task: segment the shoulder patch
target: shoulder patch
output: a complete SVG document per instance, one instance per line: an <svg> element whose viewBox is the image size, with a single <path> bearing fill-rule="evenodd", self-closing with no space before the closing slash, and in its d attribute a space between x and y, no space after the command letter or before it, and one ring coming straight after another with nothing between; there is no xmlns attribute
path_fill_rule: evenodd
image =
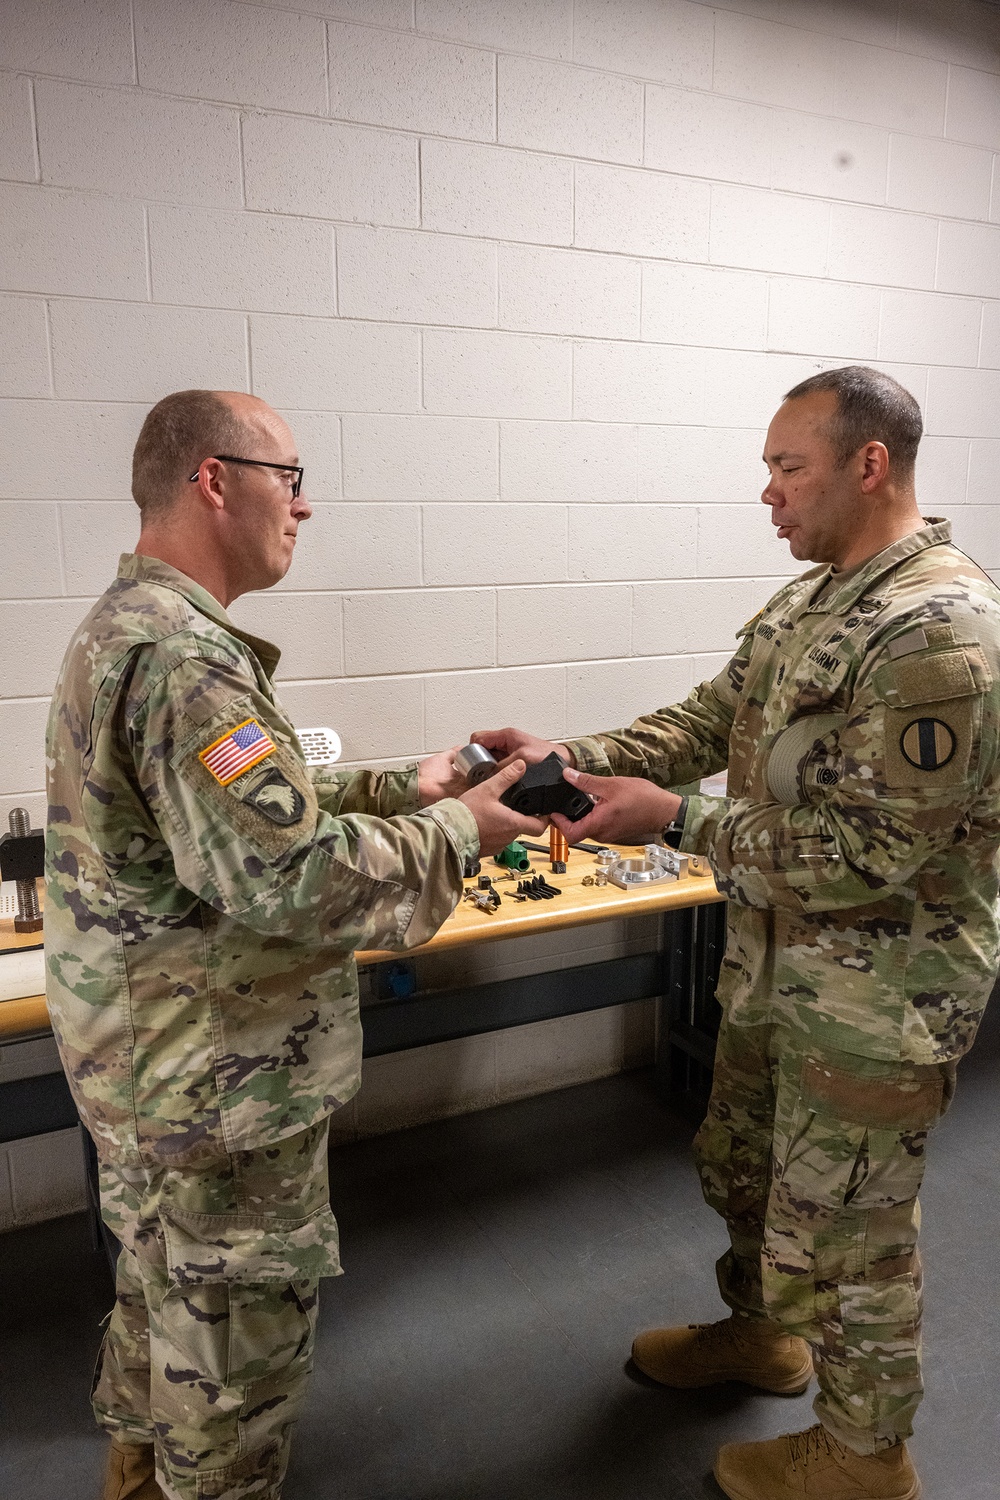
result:
<svg viewBox="0 0 1000 1500"><path fill-rule="evenodd" d="M936 718L925 717L914 720L904 728L900 736L900 749L906 761L916 769L931 772L941 769L950 762L956 751L956 736L947 724Z"/></svg>
<svg viewBox="0 0 1000 1500"><path fill-rule="evenodd" d="M289 826L302 820L305 808L305 797L278 769L272 769L260 780L256 782L253 787L242 799L247 805L253 807L279 826Z"/></svg>
<svg viewBox="0 0 1000 1500"><path fill-rule="evenodd" d="M198 758L221 786L227 786L245 772L276 751L276 746L260 724L254 719L250 718L228 731L200 752Z"/></svg>

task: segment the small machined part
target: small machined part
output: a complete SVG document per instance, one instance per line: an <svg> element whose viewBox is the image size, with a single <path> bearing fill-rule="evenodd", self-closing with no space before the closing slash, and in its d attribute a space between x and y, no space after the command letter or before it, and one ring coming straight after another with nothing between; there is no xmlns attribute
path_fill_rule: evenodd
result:
<svg viewBox="0 0 1000 1500"><path fill-rule="evenodd" d="M608 872L608 878L617 886L623 889L644 888L666 881L677 881L687 873L688 857L670 848L654 844L645 845L643 856L636 858L621 858Z"/></svg>
<svg viewBox="0 0 1000 1500"><path fill-rule="evenodd" d="M688 855L688 862L687 873L692 876L699 877L705 877L711 874L711 870L707 859L703 856Z"/></svg>
<svg viewBox="0 0 1000 1500"><path fill-rule="evenodd" d="M489 751L476 744L468 744L460 749L455 756L453 764L467 780L471 788L494 775L497 769L497 762Z"/></svg>
<svg viewBox="0 0 1000 1500"><path fill-rule="evenodd" d="M595 886L602 887L606 886L608 882L608 877L607 870L603 869L599 869L594 877L594 882Z"/></svg>
<svg viewBox="0 0 1000 1500"><path fill-rule="evenodd" d="M585 875L582 880L582 885L586 887L592 887L595 883L594 875Z"/></svg>
<svg viewBox="0 0 1000 1500"><path fill-rule="evenodd" d="M618 862L620 857L616 850L605 847L600 850L595 858L599 869L606 871Z"/></svg>
<svg viewBox="0 0 1000 1500"><path fill-rule="evenodd" d="M688 872L689 856L671 847L652 843L645 846L645 855L648 860L654 861L662 865L677 878L683 878Z"/></svg>
<svg viewBox="0 0 1000 1500"><path fill-rule="evenodd" d="M551 872L558 874L565 874L567 869L566 861L560 860L555 860L551 862Z"/></svg>
<svg viewBox="0 0 1000 1500"><path fill-rule="evenodd" d="M492 881L490 876L485 874L480 874L478 878L478 889L482 891L489 891L492 887Z"/></svg>
<svg viewBox="0 0 1000 1500"><path fill-rule="evenodd" d="M564 868L569 856L568 845L565 835L554 825L550 825L550 860L554 869L557 863L562 863Z"/></svg>

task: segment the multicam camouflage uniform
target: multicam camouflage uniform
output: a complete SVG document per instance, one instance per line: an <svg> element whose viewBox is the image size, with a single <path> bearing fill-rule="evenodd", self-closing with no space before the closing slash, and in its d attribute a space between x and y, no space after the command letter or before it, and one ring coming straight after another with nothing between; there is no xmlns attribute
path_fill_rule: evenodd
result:
<svg viewBox="0 0 1000 1500"><path fill-rule="evenodd" d="M627 730L570 742L581 770L644 776L666 787L729 768L728 798L689 798L681 848L707 854L730 904L728 941L718 993L724 1010L712 1099L695 1147L707 1200L728 1218L732 1247L718 1266L723 1297L737 1313L771 1317L812 1342L818 1355L820 1419L850 1448L871 1453L908 1435L922 1391L919 1366L920 1272L916 1241L926 1135L951 1100L956 1062L971 1044L997 972L1000 820L1000 590L951 543L949 523L934 520L841 579L817 567L782 589L746 627L728 668L681 704L641 718ZM794 768L799 793L782 806L768 783L778 738L793 727L801 754ZM801 731L806 716L816 716L816 734Z"/></svg>
<svg viewBox="0 0 1000 1500"><path fill-rule="evenodd" d="M287 1439L310 1369L318 1279L339 1272L336 1224L328 1204L325 1151L328 1116L359 1087L361 1036L353 949L369 946L404 948L428 940L461 894L463 861L478 850L476 824L464 806L450 799L418 812L415 770L376 774L306 770L294 729L273 693L277 649L237 629L209 593L158 559L125 555L117 579L83 622L65 657L49 720L46 945L49 1010L73 1095L101 1158L103 1212L125 1247L119 1261L118 1294L94 1390L97 1419L125 1442L156 1442L158 1482L171 1500L277 1498L287 1455Z"/></svg>

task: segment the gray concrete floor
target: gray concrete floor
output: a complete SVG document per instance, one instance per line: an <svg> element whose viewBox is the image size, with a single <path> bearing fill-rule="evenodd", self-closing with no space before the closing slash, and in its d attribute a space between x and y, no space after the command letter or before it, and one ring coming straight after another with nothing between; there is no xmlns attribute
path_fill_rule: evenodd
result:
<svg viewBox="0 0 1000 1500"><path fill-rule="evenodd" d="M795 1430L811 1423L810 1400L756 1396L736 1386L686 1394L661 1391L625 1369L630 1338L639 1327L720 1316L711 1264L724 1245L720 1223L703 1207L689 1159L690 1127L660 1105L648 1073L637 1073L337 1150L332 1161L332 1200L341 1224L345 1276L323 1288L318 1362L307 1409L296 1435L284 1500L683 1500L720 1495L708 1473L719 1442ZM913 1448L929 1500L995 1500L1000 1493L1000 1312L997 1294L1000 1011L999 1006L961 1072L957 1102L934 1140L924 1199L924 1249L927 1277L926 1373L928 1392ZM0 1493L21 1500L90 1500L98 1491L105 1442L93 1430L88 1405L90 1374L111 1287L80 1216L0 1237Z"/></svg>

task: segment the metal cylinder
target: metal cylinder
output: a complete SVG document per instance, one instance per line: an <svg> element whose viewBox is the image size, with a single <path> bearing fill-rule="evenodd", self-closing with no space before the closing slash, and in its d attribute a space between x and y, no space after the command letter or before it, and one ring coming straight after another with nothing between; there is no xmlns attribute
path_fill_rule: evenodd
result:
<svg viewBox="0 0 1000 1500"><path fill-rule="evenodd" d="M37 888L34 880L18 880L16 884L18 904L18 911L14 921L15 932L26 933L40 931L42 927L42 918L38 900ZM30 817L26 809L14 807L9 814L9 825L11 834L16 837L25 837L31 832Z"/></svg>
<svg viewBox="0 0 1000 1500"><path fill-rule="evenodd" d="M466 778L471 786L476 786L494 774L498 768L496 760L489 751L476 744L468 744L458 751L454 760L454 765Z"/></svg>
<svg viewBox="0 0 1000 1500"><path fill-rule="evenodd" d="M554 825L550 825L550 859L552 863L560 862L564 864L568 861L569 851L566 836Z"/></svg>

